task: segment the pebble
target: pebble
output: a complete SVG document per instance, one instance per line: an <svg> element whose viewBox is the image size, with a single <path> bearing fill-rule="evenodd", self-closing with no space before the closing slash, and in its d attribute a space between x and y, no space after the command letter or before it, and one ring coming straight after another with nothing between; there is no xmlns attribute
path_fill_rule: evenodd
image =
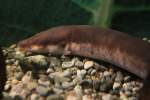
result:
<svg viewBox="0 0 150 100"><path fill-rule="evenodd" d="M113 99L112 95L108 94L106 94L102 96L102 100L113 100Z"/></svg>
<svg viewBox="0 0 150 100"><path fill-rule="evenodd" d="M106 76L110 76L112 74L108 71L104 71L103 75L106 77Z"/></svg>
<svg viewBox="0 0 150 100"><path fill-rule="evenodd" d="M62 85L63 89L71 89L75 86L74 82L63 82Z"/></svg>
<svg viewBox="0 0 150 100"><path fill-rule="evenodd" d="M125 76L124 78L124 82L128 82L131 81L131 77L129 76Z"/></svg>
<svg viewBox="0 0 150 100"><path fill-rule="evenodd" d="M20 65L19 64L19 61L17 60L14 61L16 62L12 63L16 66Z"/></svg>
<svg viewBox="0 0 150 100"><path fill-rule="evenodd" d="M63 76L63 72L53 72L55 73L51 73L49 76L50 79L52 79L57 83L61 83L69 81L70 79Z"/></svg>
<svg viewBox="0 0 150 100"><path fill-rule="evenodd" d="M83 60L78 60L81 58L76 57L70 58L65 56L61 57L53 57L49 55L35 55L31 56L32 54L31 52L29 56L29 54L20 52L16 49L14 49L9 50L5 50L5 52L7 59L7 67L8 79L6 83L5 88L4 94L6 98L12 98L8 100L18 99L22 99L27 100L25 99L36 100L119 100L121 97L121 100L133 100L137 98L138 96L139 91L143 84L139 81L138 81L127 73L121 72L121 71L117 69L113 69L113 65L104 65L91 60L87 60L83 58ZM33 77L32 72L35 76Z"/></svg>
<svg viewBox="0 0 150 100"><path fill-rule="evenodd" d="M50 82L48 81L44 81L40 79L38 81L39 84L45 86L49 86L50 84Z"/></svg>
<svg viewBox="0 0 150 100"><path fill-rule="evenodd" d="M18 72L16 75L16 79L19 80L21 80L24 75L24 73L22 72Z"/></svg>
<svg viewBox="0 0 150 100"><path fill-rule="evenodd" d="M80 80L82 80L85 76L87 72L85 71L87 70L77 70L77 78Z"/></svg>
<svg viewBox="0 0 150 100"><path fill-rule="evenodd" d="M7 60L6 63L11 64L13 64L15 61L15 59L9 59L11 60Z"/></svg>
<svg viewBox="0 0 150 100"><path fill-rule="evenodd" d="M139 87L135 87L133 88L132 89L133 92L137 92L141 89Z"/></svg>
<svg viewBox="0 0 150 100"><path fill-rule="evenodd" d="M30 100L39 100L40 96L38 94L34 93L32 94L31 95Z"/></svg>
<svg viewBox="0 0 150 100"><path fill-rule="evenodd" d="M124 78L124 77L122 73L118 71L116 74L115 82L122 82Z"/></svg>
<svg viewBox="0 0 150 100"><path fill-rule="evenodd" d="M63 89L57 88L53 88L53 90L55 93L59 95L63 93L64 92Z"/></svg>
<svg viewBox="0 0 150 100"><path fill-rule="evenodd" d="M19 81L17 79L13 79L12 81L12 85L14 85L18 84Z"/></svg>
<svg viewBox="0 0 150 100"><path fill-rule="evenodd" d="M31 90L35 89L38 85L38 83L37 82L32 80L33 81L28 82L27 87L30 91Z"/></svg>
<svg viewBox="0 0 150 100"><path fill-rule="evenodd" d="M121 87L121 83L117 82L114 82L113 87L113 89L117 89Z"/></svg>
<svg viewBox="0 0 150 100"><path fill-rule="evenodd" d="M54 95L50 95L45 99L48 100L64 100L64 99L61 95L53 94Z"/></svg>
<svg viewBox="0 0 150 100"><path fill-rule="evenodd" d="M95 62L94 64L95 66L93 67L97 70L95 71L99 71L103 72L107 70L107 68L106 67Z"/></svg>
<svg viewBox="0 0 150 100"><path fill-rule="evenodd" d="M84 91L84 94L89 95L92 93L92 89L88 88L90 89L84 89L83 93Z"/></svg>
<svg viewBox="0 0 150 100"><path fill-rule="evenodd" d="M95 71L97 70L93 69L90 74L91 75L93 75L97 72Z"/></svg>
<svg viewBox="0 0 150 100"><path fill-rule="evenodd" d="M48 58L50 63L50 67L54 67L59 66L61 65L61 61L57 58L55 57L52 57Z"/></svg>
<svg viewBox="0 0 150 100"><path fill-rule="evenodd" d="M31 62L37 65L41 68L44 67L48 68L46 67L48 67L48 62L46 57L42 55L34 55L36 56L31 56L27 57L29 61L30 62ZM42 67L40 67L40 66L41 66Z"/></svg>
<svg viewBox="0 0 150 100"><path fill-rule="evenodd" d="M66 69L65 71L64 69L63 76L65 77L69 77L73 74L72 73L71 69Z"/></svg>
<svg viewBox="0 0 150 100"><path fill-rule="evenodd" d="M94 62L92 61L86 61L84 65L84 68L85 70L89 69L94 66Z"/></svg>
<svg viewBox="0 0 150 100"><path fill-rule="evenodd" d="M81 86L80 85L76 85L74 88L74 90L76 93L79 99L80 98L81 99L83 94L82 93L83 91Z"/></svg>
<svg viewBox="0 0 150 100"><path fill-rule="evenodd" d="M4 87L4 88L5 91L9 91L11 89L11 85L10 84L6 84Z"/></svg>
<svg viewBox="0 0 150 100"><path fill-rule="evenodd" d="M45 86L49 86L50 85L50 81L49 81L47 76L45 75L40 75L40 79L38 81L39 84Z"/></svg>
<svg viewBox="0 0 150 100"><path fill-rule="evenodd" d="M132 87L131 83L124 83L122 86L125 91L129 91L132 90L133 86Z"/></svg>
<svg viewBox="0 0 150 100"><path fill-rule="evenodd" d="M46 96L50 90L49 88L48 88L40 85L36 87L36 91L39 95L44 96Z"/></svg>
<svg viewBox="0 0 150 100"><path fill-rule="evenodd" d="M77 85L74 89L74 90L68 92L66 98L66 100L82 100L82 92L81 87Z"/></svg>
<svg viewBox="0 0 150 100"><path fill-rule="evenodd" d="M88 74L90 75L93 70L93 68L89 68L87 71ZM85 69L84 68L84 70L85 70Z"/></svg>
<svg viewBox="0 0 150 100"><path fill-rule="evenodd" d="M16 51L15 55L15 59L16 57L17 59L22 60L25 56L26 55L19 51Z"/></svg>
<svg viewBox="0 0 150 100"><path fill-rule="evenodd" d="M83 69L84 67L84 63L81 61L77 60L75 63L75 66L79 68L79 69Z"/></svg>
<svg viewBox="0 0 150 100"><path fill-rule="evenodd" d="M46 72L48 74L53 73L55 71L51 68L48 68Z"/></svg>
<svg viewBox="0 0 150 100"><path fill-rule="evenodd" d="M68 68L73 67L75 63L73 59L72 61L66 61L62 63L62 68Z"/></svg>
<svg viewBox="0 0 150 100"><path fill-rule="evenodd" d="M77 93L74 91L69 91L66 96L66 100L82 100L82 97L78 97Z"/></svg>

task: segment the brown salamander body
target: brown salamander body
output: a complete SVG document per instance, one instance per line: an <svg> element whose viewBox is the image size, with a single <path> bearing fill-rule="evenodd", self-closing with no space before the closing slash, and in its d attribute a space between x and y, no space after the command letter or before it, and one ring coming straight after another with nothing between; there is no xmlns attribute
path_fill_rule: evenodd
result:
<svg viewBox="0 0 150 100"><path fill-rule="evenodd" d="M132 37L124 33L109 29L105 29L86 25L74 25L70 26L62 26L54 28L41 32L30 38L26 40L22 41L18 43L19 48L20 48L27 51L36 52L49 52L53 54L60 54L77 55L91 58L103 60L107 62L111 63L120 67L142 78L143 79L145 79L147 75L149 70L150 60L150 53L147 52L150 50L150 44L142 40L135 37Z"/></svg>
<svg viewBox="0 0 150 100"><path fill-rule="evenodd" d="M64 54L71 55L75 55L87 57L97 59L103 60L118 66L136 75L145 80L144 86L142 92L142 96L141 94L140 100L149 100L150 96L150 85L149 87L150 79L150 54L149 52L150 48L150 44L142 40L135 37L129 36L128 34L109 29L105 29L86 25L74 25L70 26L63 26L54 28L41 32L30 38L22 41L18 43L18 47L21 49L28 51L35 52L50 52L51 54L58 55Z"/></svg>

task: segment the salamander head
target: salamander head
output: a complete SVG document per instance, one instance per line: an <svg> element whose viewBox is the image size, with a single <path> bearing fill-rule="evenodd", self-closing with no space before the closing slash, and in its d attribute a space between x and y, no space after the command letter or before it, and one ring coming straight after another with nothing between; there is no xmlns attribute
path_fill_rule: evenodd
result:
<svg viewBox="0 0 150 100"><path fill-rule="evenodd" d="M66 45L67 42L65 41L68 41L68 35L70 32L70 30L65 28L66 27L55 27L57 28L52 28L48 30L40 32L41 33L38 33L30 38L24 40L19 42L17 46L21 49L20 50L32 52L48 52L54 54L62 54Z"/></svg>

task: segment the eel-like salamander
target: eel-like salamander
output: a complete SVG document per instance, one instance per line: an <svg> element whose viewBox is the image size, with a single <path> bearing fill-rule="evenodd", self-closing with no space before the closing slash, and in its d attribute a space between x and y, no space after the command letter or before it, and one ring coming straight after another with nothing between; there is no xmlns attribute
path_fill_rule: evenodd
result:
<svg viewBox="0 0 150 100"><path fill-rule="evenodd" d="M59 54L74 55L81 56L95 59L99 59L118 66L136 75L144 80L147 79L148 74L150 70L150 52L149 54L150 48L150 44L140 39L118 31L91 26L87 25L73 25L69 26L63 26L52 28L48 30L41 32L30 38L22 41L18 43L18 47L23 50L27 51L36 52L48 52L52 54L61 55Z"/></svg>

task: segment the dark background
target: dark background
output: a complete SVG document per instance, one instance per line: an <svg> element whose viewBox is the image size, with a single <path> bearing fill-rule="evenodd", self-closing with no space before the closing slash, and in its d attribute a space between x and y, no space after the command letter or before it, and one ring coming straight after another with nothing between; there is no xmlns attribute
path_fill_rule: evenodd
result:
<svg viewBox="0 0 150 100"><path fill-rule="evenodd" d="M0 0L0 44L6 46L16 43L21 40L31 36L36 33L51 27L62 25L83 24L89 24L102 27L111 28L121 31L126 32L134 36L142 38L145 37L150 38L150 0Z"/></svg>

